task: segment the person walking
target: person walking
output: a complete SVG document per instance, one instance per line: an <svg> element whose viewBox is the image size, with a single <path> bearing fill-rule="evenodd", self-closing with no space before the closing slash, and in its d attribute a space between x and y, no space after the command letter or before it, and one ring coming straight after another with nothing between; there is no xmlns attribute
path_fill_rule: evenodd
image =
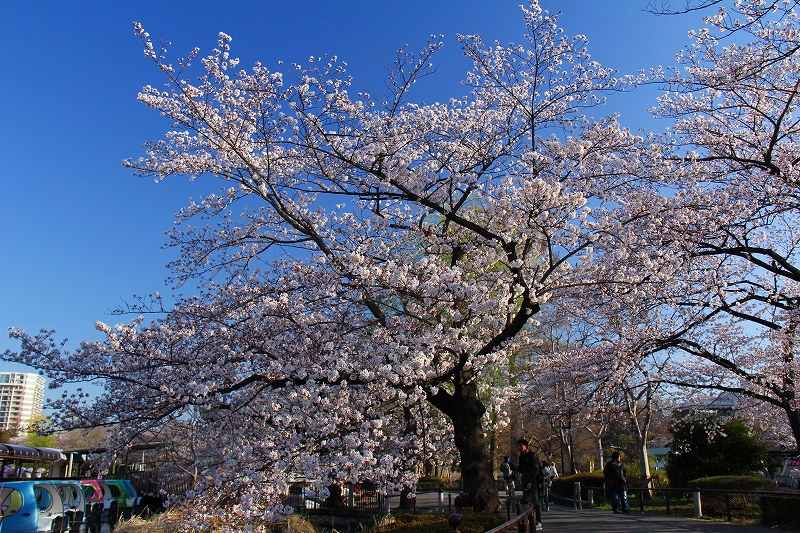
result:
<svg viewBox="0 0 800 533"><path fill-rule="evenodd" d="M611 461L607 463L604 469L604 479L606 486L611 491L612 511L616 514L629 512L626 489L626 475L624 466L622 464L621 457L618 451L614 451L611 457Z"/></svg>
<svg viewBox="0 0 800 533"><path fill-rule="evenodd" d="M515 493L515 481L516 475L514 471L515 465L510 461L509 456L504 456L504 459L500 466L500 470L503 475L505 485L505 489L507 497L510 498L514 497Z"/></svg>
<svg viewBox="0 0 800 533"><path fill-rule="evenodd" d="M523 510L527 510L527 506L533 506L534 514L535 530L542 530L541 517L541 508L539 504L538 484L537 479L540 473L538 457L529 449L529 445L527 439L519 439L517 443L519 454L519 460L517 464L517 470L519 474L523 492Z"/></svg>
<svg viewBox="0 0 800 533"><path fill-rule="evenodd" d="M554 462L549 463L551 464L545 466L543 470L545 475L548 480L546 484L548 501L548 505L553 503L552 488L553 480L559 476Z"/></svg>

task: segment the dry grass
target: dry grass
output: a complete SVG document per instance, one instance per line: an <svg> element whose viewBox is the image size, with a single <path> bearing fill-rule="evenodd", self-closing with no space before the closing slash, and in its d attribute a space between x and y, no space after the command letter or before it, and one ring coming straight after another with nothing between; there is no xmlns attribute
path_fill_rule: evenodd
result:
<svg viewBox="0 0 800 533"><path fill-rule="evenodd" d="M291 515L288 518L285 524L285 530L281 529L280 531L285 531L288 533L316 533L316 528L312 523L299 516ZM280 524L276 524L277 527Z"/></svg>
<svg viewBox="0 0 800 533"><path fill-rule="evenodd" d="M146 519L139 517L133 517L129 520L121 522L114 528L115 533L179 533L185 531L180 525L180 514L175 510L154 515L150 518Z"/></svg>
<svg viewBox="0 0 800 533"><path fill-rule="evenodd" d="M172 510L146 519L139 517L133 517L129 520L119 523L115 529L114 533L193 533L195 529L187 529L181 522L182 513ZM265 529L274 533L318 533L313 524L298 516L291 516L285 521L269 524ZM215 533L223 529L216 528L210 531Z"/></svg>

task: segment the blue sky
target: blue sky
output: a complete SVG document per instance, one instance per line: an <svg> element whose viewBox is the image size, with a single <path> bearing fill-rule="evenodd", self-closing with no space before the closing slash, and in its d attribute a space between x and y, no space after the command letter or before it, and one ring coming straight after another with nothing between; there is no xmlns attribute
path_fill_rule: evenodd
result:
<svg viewBox="0 0 800 533"><path fill-rule="evenodd" d="M206 182L175 179L156 184L150 179L135 177L119 163L125 158L140 156L142 141L161 138L169 124L135 100L142 85L163 83L159 73L143 56L141 42L133 33L132 21L140 21L153 38L172 41L172 51L181 57L197 45L204 56L214 47L219 30L233 36L232 55L241 59L243 68L257 60L274 70L278 61L303 63L309 56L334 55L347 62L357 85L380 88L383 79L379 62L391 63L395 50L404 44L421 50L430 34L445 34L445 47L435 60L440 70L416 90L419 101L443 101L466 94L460 82L470 65L462 55L454 35L479 33L486 42L523 42L524 28L518 7L520 0L410 0L387 2L377 0L301 1L73 1L1 0L0 27L6 42L0 68L0 288L0 351L19 347L7 337L5 327L16 326L35 332L41 328L56 329L58 338L70 338L69 346L101 337L94 329L95 320L117 323L108 311L135 294L172 293L164 284L166 265L176 252L160 249L175 212L191 197L217 189ZM688 29L700 27L698 15L659 18L644 11L648 0L541 0L545 9L564 12L559 22L568 34L587 34L593 58L624 73L658 65L672 65ZM645 110L654 103L654 88L613 99L602 114L620 111L622 123L633 128L664 129ZM0 371L29 369L0 361Z"/></svg>

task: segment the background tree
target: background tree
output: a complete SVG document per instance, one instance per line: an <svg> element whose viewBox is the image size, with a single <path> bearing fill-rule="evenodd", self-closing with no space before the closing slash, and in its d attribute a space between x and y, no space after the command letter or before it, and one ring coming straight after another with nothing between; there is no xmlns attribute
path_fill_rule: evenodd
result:
<svg viewBox="0 0 800 533"><path fill-rule="evenodd" d="M55 433L58 443L56 447L65 450L75 450L105 447L106 429L102 427L87 429L78 429L70 431Z"/></svg>
<svg viewBox="0 0 800 533"><path fill-rule="evenodd" d="M695 366L674 383L682 386L736 392L783 409L797 441L800 436L800 415L797 385L798 256L797 162L800 152L797 110L800 67L799 26L793 2L736 2L731 9L723 7L706 19L708 26L690 34L696 39L679 58L683 68L665 77L669 90L660 100L657 115L674 120L675 125L662 142L668 150L654 160L665 191L670 191L646 224L637 228L642 244L671 274L665 277L664 304L685 309L684 322L669 335L653 342L663 349L681 351ZM720 39L736 33L736 45Z"/></svg>
<svg viewBox="0 0 800 533"><path fill-rule="evenodd" d="M726 420L718 415L700 413L677 421L672 428L673 440L666 470L672 487L690 487L690 480L711 476L734 475L754 475L766 465L766 449L759 439L741 419L737 418Z"/></svg>
<svg viewBox="0 0 800 533"><path fill-rule="evenodd" d="M45 415L40 415L30 420L29 428L22 443L26 446L48 448L55 448L58 442L56 436L50 433L43 431L43 429L47 424L48 420Z"/></svg>
<svg viewBox="0 0 800 533"><path fill-rule="evenodd" d="M18 436L19 431L15 429L8 429L0 431L0 443L8 443Z"/></svg>

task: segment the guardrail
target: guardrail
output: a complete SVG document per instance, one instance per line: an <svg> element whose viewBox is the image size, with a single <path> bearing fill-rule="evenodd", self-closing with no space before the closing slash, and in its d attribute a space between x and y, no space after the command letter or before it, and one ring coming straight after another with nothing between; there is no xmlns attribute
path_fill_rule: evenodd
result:
<svg viewBox="0 0 800 533"><path fill-rule="evenodd" d="M625 487L628 494L639 492L639 502L640 512L644 512L645 502L645 492L655 495L660 494L665 498L665 509L667 514L671 514L670 501L670 496L679 493L683 494L692 493L693 515L697 517L703 517L703 511L702 494L717 494L724 495L725 505L725 514L727 521L732 522L732 512L731 497L735 495L751 496L757 498L761 512L761 523L767 526L769 519L769 508L768 503L770 498L777 498L796 499L800 504L800 492L778 491L756 491L724 489L692 488L667 488ZM576 482L573 498L573 508L582 509L584 504L594 505L594 492L603 492L604 502L606 498L605 492L611 490L605 487L593 487ZM587 489L587 500L582 500L582 488Z"/></svg>

